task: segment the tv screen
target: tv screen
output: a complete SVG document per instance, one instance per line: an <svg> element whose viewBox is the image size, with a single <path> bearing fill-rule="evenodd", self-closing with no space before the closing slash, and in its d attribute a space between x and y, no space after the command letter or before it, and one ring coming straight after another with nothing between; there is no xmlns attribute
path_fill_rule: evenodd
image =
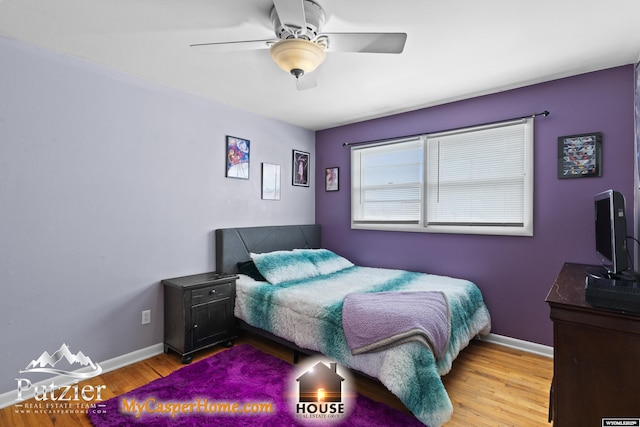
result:
<svg viewBox="0 0 640 427"><path fill-rule="evenodd" d="M595 227L596 251L600 259L601 264L605 267L610 275L618 275L628 269L627 237L625 207L625 200L621 193L613 190L608 190L598 194L594 197L595 209Z"/></svg>

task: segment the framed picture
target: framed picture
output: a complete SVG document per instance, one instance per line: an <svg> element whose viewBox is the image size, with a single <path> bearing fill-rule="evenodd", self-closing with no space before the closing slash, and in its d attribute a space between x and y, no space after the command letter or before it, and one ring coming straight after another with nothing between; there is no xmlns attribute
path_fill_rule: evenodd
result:
<svg viewBox="0 0 640 427"><path fill-rule="evenodd" d="M569 178L594 177L602 175L602 132L595 132L593 133L564 136L558 138L558 178L564 179Z"/></svg>
<svg viewBox="0 0 640 427"><path fill-rule="evenodd" d="M250 141L248 140L231 136L226 136L226 172L225 176L230 178L249 179L250 153Z"/></svg>
<svg viewBox="0 0 640 427"><path fill-rule="evenodd" d="M334 191L339 191L339 167L331 167L329 168L325 168L325 191L329 192Z"/></svg>
<svg viewBox="0 0 640 427"><path fill-rule="evenodd" d="M280 200L281 188L281 170L280 165L266 163L262 163L262 200Z"/></svg>
<svg viewBox="0 0 640 427"><path fill-rule="evenodd" d="M306 152L295 150L293 150L292 173L292 184L295 186L302 186L309 187L310 165L310 154Z"/></svg>

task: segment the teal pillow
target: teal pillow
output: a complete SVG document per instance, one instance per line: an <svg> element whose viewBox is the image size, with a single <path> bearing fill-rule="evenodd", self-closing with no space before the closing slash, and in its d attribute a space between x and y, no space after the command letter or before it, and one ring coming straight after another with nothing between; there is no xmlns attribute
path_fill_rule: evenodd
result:
<svg viewBox="0 0 640 427"><path fill-rule="evenodd" d="M353 266L353 263L329 250L325 249L295 249L291 251L277 251L258 254L252 253L251 258L260 274L271 284L278 284L290 281L309 279L317 276L331 274Z"/></svg>
<svg viewBox="0 0 640 427"><path fill-rule="evenodd" d="M327 249L294 249L294 252L302 254L317 267L319 274L324 275L334 273L353 266L355 264Z"/></svg>
<svg viewBox="0 0 640 427"><path fill-rule="evenodd" d="M272 284L278 284L290 281L298 280L302 280L318 276L320 274L315 264L304 255L293 251L275 251L273 252L259 254L251 253L251 257L260 273Z"/></svg>

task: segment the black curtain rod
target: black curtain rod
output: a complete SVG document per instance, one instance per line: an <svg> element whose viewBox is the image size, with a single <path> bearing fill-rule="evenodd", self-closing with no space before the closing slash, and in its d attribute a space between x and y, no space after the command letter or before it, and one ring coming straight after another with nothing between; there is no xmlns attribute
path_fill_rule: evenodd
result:
<svg viewBox="0 0 640 427"><path fill-rule="evenodd" d="M425 132L418 134L409 135L382 139L348 143L347 142L343 143L344 148L345 147L364 144L373 144L402 139L417 137L426 134L433 134L451 131L456 130L462 130L475 127L482 126L487 126L500 123L530 118L534 118L540 116L547 116L551 113L546 110L539 113L535 113L527 116L517 117L509 119L485 123L459 128L450 129L437 131L438 132Z"/></svg>

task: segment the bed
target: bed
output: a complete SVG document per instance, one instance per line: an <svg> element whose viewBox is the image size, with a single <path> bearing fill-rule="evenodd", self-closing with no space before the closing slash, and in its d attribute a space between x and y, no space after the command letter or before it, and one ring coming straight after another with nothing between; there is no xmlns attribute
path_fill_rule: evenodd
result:
<svg viewBox="0 0 640 427"><path fill-rule="evenodd" d="M320 248L320 225L288 225L218 229L215 233L216 247L216 270L239 274L236 290L235 316L239 319L241 326L266 335L299 351L321 353L351 369L377 379L396 395L421 422L432 427L440 426L450 418L453 408L440 377L448 373L456 356L475 336L488 334L490 330L490 316L477 286L467 280L407 271L357 266L334 252ZM405 329L385 330L397 324Z"/></svg>

